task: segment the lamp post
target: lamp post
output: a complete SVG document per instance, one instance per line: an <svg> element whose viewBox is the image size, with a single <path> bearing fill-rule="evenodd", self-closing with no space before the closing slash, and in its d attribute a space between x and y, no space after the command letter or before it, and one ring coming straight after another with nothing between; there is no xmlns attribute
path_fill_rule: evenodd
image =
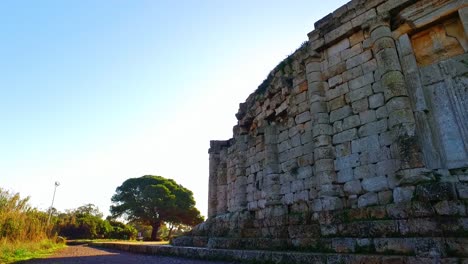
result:
<svg viewBox="0 0 468 264"><path fill-rule="evenodd" d="M51 205L49 209L49 214L47 222L47 226L49 226L50 221L52 212L52 210L54 202L56 191L57 187L61 184L57 181L56 180L55 184L53 196Z"/></svg>

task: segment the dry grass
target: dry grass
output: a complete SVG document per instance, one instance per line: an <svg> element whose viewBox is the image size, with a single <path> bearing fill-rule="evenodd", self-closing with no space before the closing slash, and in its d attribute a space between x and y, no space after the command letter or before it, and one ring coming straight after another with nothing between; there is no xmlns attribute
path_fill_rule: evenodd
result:
<svg viewBox="0 0 468 264"><path fill-rule="evenodd" d="M11 193L0 188L0 263L9 263L15 261L22 260L48 253L65 245L55 243L55 239L48 236L51 229L47 225L47 218L48 216L46 212L42 212L29 206L29 198L21 198L18 193Z"/></svg>

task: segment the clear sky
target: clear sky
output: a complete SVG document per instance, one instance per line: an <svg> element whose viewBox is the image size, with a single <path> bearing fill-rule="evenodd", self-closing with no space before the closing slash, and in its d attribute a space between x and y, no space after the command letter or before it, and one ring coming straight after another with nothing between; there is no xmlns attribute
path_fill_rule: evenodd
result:
<svg viewBox="0 0 468 264"><path fill-rule="evenodd" d="M313 23L347 2L342 0L317 1L311 0L240 0L232 1L198 0L66 0L5 0L0 2L0 187L30 197L32 205L44 210L50 206L55 181L59 181L54 207L61 211L93 202L107 216L114 190L128 178L151 174L171 178L193 191L199 210L206 216L207 210L209 140L232 138L232 128L236 123L235 115L239 106L277 64L307 40L307 33L313 30Z"/></svg>

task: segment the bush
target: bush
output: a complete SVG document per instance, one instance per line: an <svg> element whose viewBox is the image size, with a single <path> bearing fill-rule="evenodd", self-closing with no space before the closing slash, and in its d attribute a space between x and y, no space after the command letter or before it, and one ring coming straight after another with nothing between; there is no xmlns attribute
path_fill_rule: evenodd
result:
<svg viewBox="0 0 468 264"><path fill-rule="evenodd" d="M30 198L21 199L19 193L13 194L0 188L0 240L6 240L11 242L20 241L40 241L47 238L47 234L49 230L47 227L47 214L30 207L28 203Z"/></svg>

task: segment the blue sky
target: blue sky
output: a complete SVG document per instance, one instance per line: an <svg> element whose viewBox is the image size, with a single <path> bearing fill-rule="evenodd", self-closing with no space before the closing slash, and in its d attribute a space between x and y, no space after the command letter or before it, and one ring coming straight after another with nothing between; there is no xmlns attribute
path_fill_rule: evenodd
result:
<svg viewBox="0 0 468 264"><path fill-rule="evenodd" d="M114 189L128 178L151 174L172 178L194 192L198 207L204 215L207 209L208 155L209 139L230 139L238 107L276 65L307 39L307 33L313 30L312 24L347 1L330 1L322 2L306 0L278 1L233 1L191 0L177 1L83 0L67 1L51 0L35 1L7 0L0 3L0 187L30 197L32 206L45 210L50 204L55 181L62 182L57 191L55 207L60 210L75 208L86 203L94 203L107 215Z"/></svg>

